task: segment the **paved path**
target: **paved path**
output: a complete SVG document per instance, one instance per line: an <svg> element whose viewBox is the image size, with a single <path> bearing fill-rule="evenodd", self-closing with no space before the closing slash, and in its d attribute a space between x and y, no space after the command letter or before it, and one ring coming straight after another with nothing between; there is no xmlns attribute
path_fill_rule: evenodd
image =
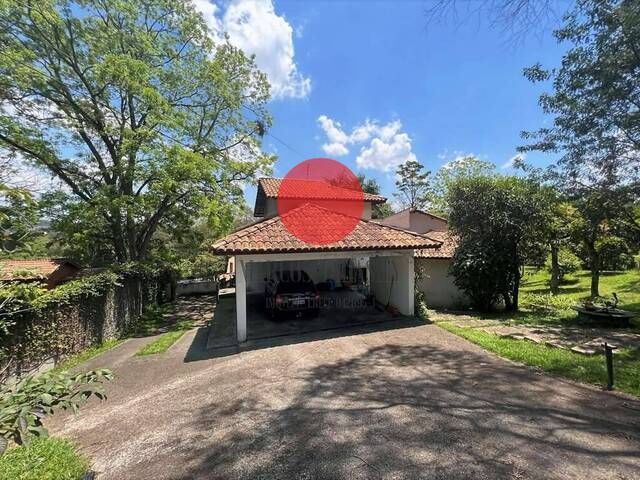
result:
<svg viewBox="0 0 640 480"><path fill-rule="evenodd" d="M199 348L207 341L204 329L187 333L171 350L159 356L129 357L132 345L127 342L88 366L100 366L114 358L117 378L108 388L109 398L104 404L93 400L75 417L62 413L48 421L54 433L74 438L93 459L99 479L411 479L640 479L640 412L623 406L640 404L621 397L546 376L498 358L433 325L323 338L288 338L292 344L251 350L225 357L210 358Z"/></svg>

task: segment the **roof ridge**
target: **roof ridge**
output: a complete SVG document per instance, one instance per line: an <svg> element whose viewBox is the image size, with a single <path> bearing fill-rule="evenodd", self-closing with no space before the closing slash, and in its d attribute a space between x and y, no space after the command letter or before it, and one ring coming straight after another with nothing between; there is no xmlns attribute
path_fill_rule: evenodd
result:
<svg viewBox="0 0 640 480"><path fill-rule="evenodd" d="M424 234L420 234L416 232L406 229L392 225L389 225L377 222L372 219L370 220L364 219L360 219L364 222L370 223L395 230L400 231L411 234L411 235L423 238L428 238L433 241L444 243L439 240L428 237ZM427 247L430 248L437 248L435 247Z"/></svg>

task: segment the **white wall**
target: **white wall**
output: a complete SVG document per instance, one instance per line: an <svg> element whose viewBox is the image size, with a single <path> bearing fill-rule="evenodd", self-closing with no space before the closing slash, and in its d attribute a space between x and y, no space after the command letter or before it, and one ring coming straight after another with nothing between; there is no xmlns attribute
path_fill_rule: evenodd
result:
<svg viewBox="0 0 640 480"><path fill-rule="evenodd" d="M418 211L411 211L407 209L396 214L390 216L382 220L383 224L394 226L422 234L430 230L445 231L448 229L447 223L444 219L435 218Z"/></svg>
<svg viewBox="0 0 640 480"><path fill-rule="evenodd" d="M345 275L345 271L347 259L306 260L292 261L261 262L249 263L246 271L247 293L256 293L263 292L265 284L264 279L266 276L268 279L273 272L285 270L302 270L306 272L315 283L323 282L329 279L333 279L338 286L340 281ZM351 267L366 267L367 263L367 257L357 257L351 260Z"/></svg>
<svg viewBox="0 0 640 480"><path fill-rule="evenodd" d="M433 259L415 258L416 269L422 267L424 271L423 278L418 280L418 287L425 295L425 299L428 307L441 308L451 308L449 309L461 308L469 305L469 301L465 294L454 284L454 279L449 273L450 259Z"/></svg>
<svg viewBox="0 0 640 480"><path fill-rule="evenodd" d="M414 259L412 255L408 254L407 255L387 257L376 257L370 259L370 275L371 283L370 287L378 302L385 306L388 303L395 306L403 315L414 315Z"/></svg>
<svg viewBox="0 0 640 480"><path fill-rule="evenodd" d="M264 218L269 218L277 215L278 213L277 200L272 198L267 198L266 201ZM364 202L364 207L360 218L367 220L371 219L372 209L371 202ZM322 201L318 200L313 200L313 203L321 207L323 205ZM326 208L331 208L335 202L332 202L331 206Z"/></svg>

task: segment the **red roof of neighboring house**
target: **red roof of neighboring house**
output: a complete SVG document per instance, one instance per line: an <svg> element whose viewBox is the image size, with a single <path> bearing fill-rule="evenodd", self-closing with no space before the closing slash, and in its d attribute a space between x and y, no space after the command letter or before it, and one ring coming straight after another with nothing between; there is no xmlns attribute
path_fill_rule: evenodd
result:
<svg viewBox="0 0 640 480"><path fill-rule="evenodd" d="M25 280L35 280L48 278L57 271L65 266L69 266L79 271L80 266L69 260L62 258L46 258L44 259L8 259L4 260L0 259L0 281ZM14 273L19 273L19 275L14 275Z"/></svg>
<svg viewBox="0 0 640 480"><path fill-rule="evenodd" d="M344 200L365 201L375 203L382 203L386 202L386 198L382 196L368 193L363 193L363 197L353 190L333 185L324 181L316 180L294 179L287 179L287 198L295 198L315 200ZM258 187L253 215L260 216L264 214L266 199L275 199L279 198L279 190L283 179L279 178L263 177L258 180Z"/></svg>
<svg viewBox="0 0 640 480"><path fill-rule="evenodd" d="M314 245L303 242L290 233L285 226L279 215L243 228L214 243L211 247L214 253L223 254L280 253L331 251L344 251L390 249L425 249L439 247L439 242L425 236L394 227L380 224L375 222L359 219L355 228L343 240L327 245ZM322 225L341 224L345 221L344 215L312 204L305 204L286 213L286 216L293 215L317 218L324 215Z"/></svg>
<svg viewBox="0 0 640 480"><path fill-rule="evenodd" d="M453 257L458 244L457 239L448 231L432 231L434 230L424 233L423 235L429 238L442 243L439 248L431 249L423 249L415 251L415 258L432 258L449 259Z"/></svg>
<svg viewBox="0 0 640 480"><path fill-rule="evenodd" d="M323 200L349 200L347 199L370 201L376 203L382 203L386 202L386 198L382 196L368 193L363 193L364 197L360 197L355 191L347 188L336 186L326 182L318 180L292 179L287 179L287 190L289 198L305 198ZM258 180L259 187L262 188L267 198L278 198L280 186L283 179L277 178L265 177Z"/></svg>

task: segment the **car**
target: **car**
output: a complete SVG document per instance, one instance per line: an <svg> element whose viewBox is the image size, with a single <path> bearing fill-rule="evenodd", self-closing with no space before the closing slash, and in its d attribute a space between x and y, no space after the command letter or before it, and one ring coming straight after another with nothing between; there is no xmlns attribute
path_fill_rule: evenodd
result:
<svg viewBox="0 0 640 480"><path fill-rule="evenodd" d="M286 270L274 272L269 279L265 278L266 283L265 288L265 302L266 310L272 318L288 312L292 312L299 316L306 313L312 316L317 316L319 312L320 302L320 293L307 273L301 270Z"/></svg>

